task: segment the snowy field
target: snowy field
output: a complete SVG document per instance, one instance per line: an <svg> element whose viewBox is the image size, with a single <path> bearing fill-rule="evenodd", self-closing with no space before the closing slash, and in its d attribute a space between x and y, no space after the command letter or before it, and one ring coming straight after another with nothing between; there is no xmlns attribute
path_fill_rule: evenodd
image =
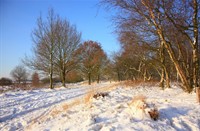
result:
<svg viewBox="0 0 200 131"><path fill-rule="evenodd" d="M47 131L69 131L89 131L87 130L96 131L130 131L134 130L143 131L196 131L200 131L200 105L196 103L195 94L188 94L184 92L176 86L174 86L170 89L162 90L158 87L154 86L140 85L135 87L129 88L119 85L115 85L115 83L102 83L102 84L90 86L84 85L77 85L72 88L60 88L52 90L50 89L41 89L29 91L23 91L7 92L0 95L0 130L9 130L13 131L18 130L27 130L38 131L42 130ZM132 109L129 104L135 96L139 96L140 95L146 96L146 101L149 105L153 105L159 110L159 117L157 121L151 119L148 114L139 114ZM91 97L89 91L104 89L104 92L108 87L112 87L117 86L111 91L107 91L108 96L96 98Z"/></svg>

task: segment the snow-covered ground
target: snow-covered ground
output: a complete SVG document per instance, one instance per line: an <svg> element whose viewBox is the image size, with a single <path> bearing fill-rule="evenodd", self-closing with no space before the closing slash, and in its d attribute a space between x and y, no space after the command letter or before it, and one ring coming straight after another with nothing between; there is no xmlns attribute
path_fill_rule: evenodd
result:
<svg viewBox="0 0 200 131"><path fill-rule="evenodd" d="M49 131L47 130L56 131L62 130L79 131L93 130L98 131L100 130L105 131L112 131L119 130L117 131L138 130L148 130L171 131L175 130L182 131L199 131L200 127L200 105L196 103L195 94L188 94L184 92L176 86L174 86L170 89L162 90L158 87L154 86L140 85L136 87L128 88L121 85L117 85L116 88L108 92L108 96L99 98L99 99L92 98L86 101L87 95L89 90L95 90L114 86L114 83L102 83L102 84L90 86L86 86L76 85L78 88L61 88L52 90L50 89L41 89L29 91L5 92L7 93L0 94L0 130L31 130L35 131L42 130ZM141 116L134 112L128 103L130 103L134 97L139 95L143 95L147 97L146 102L151 105L155 105L159 112L159 117L157 121L152 120L146 115Z"/></svg>

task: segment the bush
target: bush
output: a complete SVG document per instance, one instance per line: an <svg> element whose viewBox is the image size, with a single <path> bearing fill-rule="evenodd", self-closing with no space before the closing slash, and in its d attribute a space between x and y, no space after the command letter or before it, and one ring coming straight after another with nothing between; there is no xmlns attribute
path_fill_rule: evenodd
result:
<svg viewBox="0 0 200 131"><path fill-rule="evenodd" d="M39 77L38 73L34 72L36 73L33 73L32 78L32 86L36 87L39 86Z"/></svg>
<svg viewBox="0 0 200 131"><path fill-rule="evenodd" d="M8 78L1 78L0 81L0 86L5 86L12 85L12 80Z"/></svg>

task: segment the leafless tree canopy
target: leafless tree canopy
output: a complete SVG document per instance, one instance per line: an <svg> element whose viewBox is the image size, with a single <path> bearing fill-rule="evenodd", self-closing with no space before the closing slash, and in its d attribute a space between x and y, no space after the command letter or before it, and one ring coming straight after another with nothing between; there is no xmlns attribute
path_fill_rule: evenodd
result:
<svg viewBox="0 0 200 131"><path fill-rule="evenodd" d="M116 30L119 35L119 40L123 43L121 47L127 46L127 44L138 44L144 48L148 47L148 51L152 52L151 59L156 60L158 64L150 63L153 65L160 75L160 81L162 88L165 79L167 87L169 87L169 77L174 74L170 74L174 67L175 69L183 85L183 87L187 92L191 92L193 88L197 88L199 90L199 59L199 44L200 46L199 37L199 18L200 14L199 10L200 0L167 0L169 1L161 0L103 0L100 2L108 8L119 10L115 17L114 15L114 19L116 26ZM153 50L157 47L157 51ZM172 67L168 68L170 64Z"/></svg>
<svg viewBox="0 0 200 131"><path fill-rule="evenodd" d="M23 66L19 65L20 66L17 66L11 71L11 75L15 81L19 84L23 81L26 81L28 76L27 72L25 68Z"/></svg>
<svg viewBox="0 0 200 131"><path fill-rule="evenodd" d="M48 15L46 19L43 19L41 15L37 21L37 26L33 31L32 36L34 45L33 47L33 51L34 55L33 58L26 58L23 62L31 68L41 71L45 73L49 76L50 80L50 88L53 88L53 77L56 76L60 76L64 87L65 85L65 81L66 73L67 73L73 69L75 62L71 62L74 60L73 58L78 47L80 43L81 37L81 33L78 32L75 25L71 25L67 20L60 18L60 16L55 14L53 10L54 9L50 9Z"/></svg>

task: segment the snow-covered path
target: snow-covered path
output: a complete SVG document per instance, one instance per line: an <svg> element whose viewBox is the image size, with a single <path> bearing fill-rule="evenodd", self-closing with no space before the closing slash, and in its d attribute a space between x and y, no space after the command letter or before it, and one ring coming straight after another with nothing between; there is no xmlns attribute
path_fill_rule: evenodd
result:
<svg viewBox="0 0 200 131"><path fill-rule="evenodd" d="M54 108L58 105L64 103L69 102L74 99L82 96L86 94L89 90L94 89L98 89L109 86L111 84L109 83L101 83L103 84L98 84L90 86L77 85L77 87L69 88L71 87L67 88L62 87L57 89L42 89L27 91L23 91L11 92L11 91L1 94L0 95L0 130L6 130L12 127L11 130L14 130L27 125L33 121L34 120L40 118L40 117L45 115Z"/></svg>

